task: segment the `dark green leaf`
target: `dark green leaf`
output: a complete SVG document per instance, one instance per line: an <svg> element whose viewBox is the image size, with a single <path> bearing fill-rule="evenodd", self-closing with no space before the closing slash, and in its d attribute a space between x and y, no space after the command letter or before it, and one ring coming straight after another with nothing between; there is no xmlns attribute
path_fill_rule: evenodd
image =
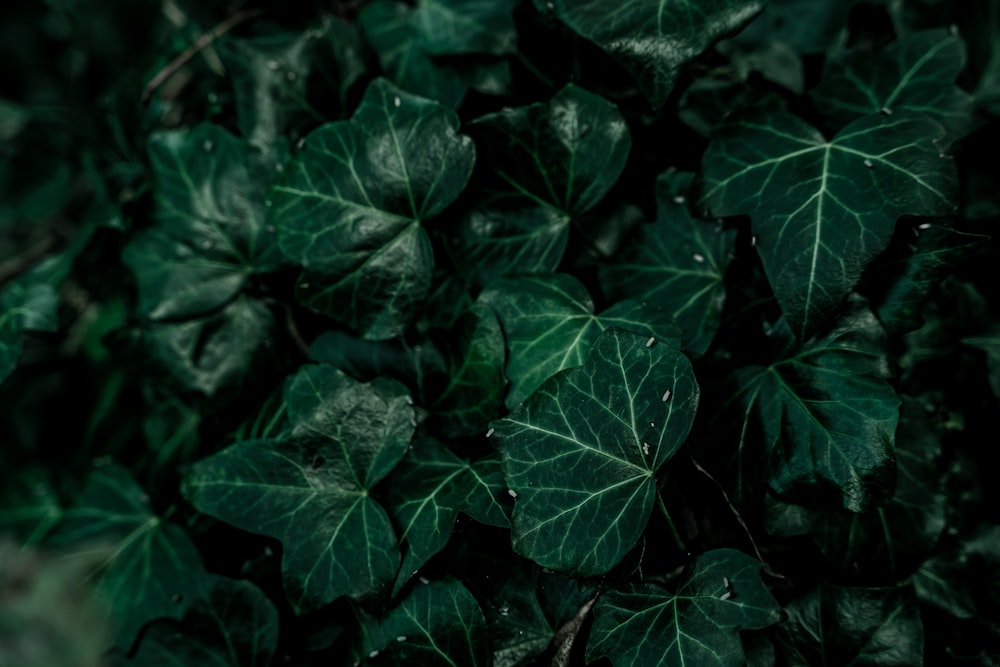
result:
<svg viewBox="0 0 1000 667"><path fill-rule="evenodd" d="M920 603L934 606L958 618L974 618L977 614L977 608L970 589L970 571L967 563L968 557L962 549L941 554L925 561L914 574L912 580Z"/></svg>
<svg viewBox="0 0 1000 667"><path fill-rule="evenodd" d="M850 124L829 141L800 119L784 112L760 112L724 126L706 151L701 167L705 182L701 201L718 217L749 213L768 279L794 331L803 341L820 329L826 318L835 311L859 279L865 266L888 245L897 218L904 214L939 216L955 210L956 173L952 159L942 155L935 141L941 138L941 127L929 119L906 112L869 116Z"/></svg>
<svg viewBox="0 0 1000 667"><path fill-rule="evenodd" d="M995 395L1000 399L1000 326L994 326L982 335L965 338L961 341L966 345L982 350L986 353L989 381Z"/></svg>
<svg viewBox="0 0 1000 667"><path fill-rule="evenodd" d="M581 365L594 340L607 328L616 327L649 336L676 339L678 332L669 316L653 307L646 307L636 301L623 301L596 315L593 302L585 287L567 273L498 279L479 295L479 302L490 306L499 316L509 350L506 373L511 382L511 389L506 400L507 407L512 409L521 403L550 377L562 370Z"/></svg>
<svg viewBox="0 0 1000 667"><path fill-rule="evenodd" d="M632 73L655 109L663 107L683 66L704 51L717 39L740 28L764 7L762 0L625 0L610 4L601 0L552 0L546 4L555 15L577 33L600 46Z"/></svg>
<svg viewBox="0 0 1000 667"><path fill-rule="evenodd" d="M27 330L52 332L56 330L59 298L56 290L47 282L37 282L29 275L6 286L0 293L0 383L16 368L23 344L23 332Z"/></svg>
<svg viewBox="0 0 1000 667"><path fill-rule="evenodd" d="M113 465L92 471L82 493L63 513L63 521L48 542L73 558L92 558L95 550L107 552L96 579L97 593L109 606L116 631L116 646L128 650L144 623L161 618L181 618L192 603L203 595L206 577L198 551L182 528L166 522L151 512L148 497L123 468Z"/></svg>
<svg viewBox="0 0 1000 667"><path fill-rule="evenodd" d="M770 485L785 500L811 506L831 504L860 513L890 497L894 484L893 436L896 430L900 400L887 380L890 376L882 327L865 305L855 304L852 312L841 318L830 332L810 342L798 352L767 367L745 368L740 374L744 421L739 449L743 453L752 416L757 417L767 453Z"/></svg>
<svg viewBox="0 0 1000 667"><path fill-rule="evenodd" d="M53 487L50 476L44 468L31 468L17 474L0 489L0 535L15 537L22 545L33 545L44 539L60 520L62 515L62 507Z"/></svg>
<svg viewBox="0 0 1000 667"><path fill-rule="evenodd" d="M329 366L307 366L290 378L284 391L293 433L286 439L241 442L195 464L184 480L184 494L200 510L248 531L272 536L284 542L283 569L286 592L297 613L312 610L345 594L358 599L380 591L395 575L400 561L396 537L386 512L368 493L404 456L415 426L414 413L404 388L393 381L382 379L361 385Z"/></svg>
<svg viewBox="0 0 1000 667"><path fill-rule="evenodd" d="M594 207L612 187L623 170L631 145L627 124L615 105L570 83L548 102L508 109L479 118L468 127L479 147L483 183L476 192L475 202L464 215L449 248L458 263L481 284L503 274L555 271L565 251L571 220Z"/></svg>
<svg viewBox="0 0 1000 667"><path fill-rule="evenodd" d="M191 317L211 311L233 299L242 289L252 274L276 270L283 261L275 246L273 229L267 226L264 193L274 174L250 145L218 126L202 123L192 129L157 133L150 139L149 152L153 173L157 226L137 235L124 250L123 258L134 274L139 287L139 312L154 319Z"/></svg>
<svg viewBox="0 0 1000 667"><path fill-rule="evenodd" d="M827 0L821 3L810 0L770 0L762 13L733 39L741 44L763 46L773 43L784 44L802 54L816 54L825 52L840 41L845 31L849 8L858 0Z"/></svg>
<svg viewBox="0 0 1000 667"><path fill-rule="evenodd" d="M607 266L601 268L601 284L612 299L630 298L658 306L675 319L682 329L684 345L695 357L705 354L718 328L725 299L724 276L736 238L735 230L724 230L721 226L698 220L691 215L687 203L691 174L666 174L660 176L657 182L657 221L642 225Z"/></svg>
<svg viewBox="0 0 1000 667"><path fill-rule="evenodd" d="M278 644L278 612L264 593L249 581L240 581L212 575L210 579L210 591L206 598L191 606L179 628L167 623L155 623L144 634L135 655L127 664L139 667L161 667L167 665L182 665L189 667L268 667Z"/></svg>
<svg viewBox="0 0 1000 667"><path fill-rule="evenodd" d="M308 135L305 148L288 170L287 178L273 190L273 219L283 253L308 269L298 284L297 297L308 306L344 322L371 339L391 338L402 332L418 311L429 292L433 260L430 242L420 223L442 212L464 189L476 157L471 139L457 135L458 117L435 103L401 92L381 78L369 86L361 105L350 120L327 124Z"/></svg>
<svg viewBox="0 0 1000 667"><path fill-rule="evenodd" d="M948 143L953 142L971 131L975 122L973 97L955 85L955 81L966 65L965 44L956 31L938 29L908 34L875 55L865 50L846 51L841 57L828 61L821 84L810 93L817 108L827 123L837 129L859 118L885 110L894 111L905 109L920 113L940 123L945 129Z"/></svg>
<svg viewBox="0 0 1000 667"><path fill-rule="evenodd" d="M698 404L699 390L689 362L669 339L661 341L617 329L608 329L596 339L583 366L565 370L548 380L508 417L492 423L494 441L502 456L503 473L516 499L512 535L515 551L545 566L583 576L605 573L618 563L635 544L646 525L656 494L656 471L679 450L688 433Z"/></svg>
<svg viewBox="0 0 1000 667"><path fill-rule="evenodd" d="M787 619L775 630L780 665L849 665L853 667L918 667L923 665L924 631L912 586L908 585L895 588L843 588L823 583L816 589L786 606Z"/></svg>
<svg viewBox="0 0 1000 667"><path fill-rule="evenodd" d="M781 620L780 605L769 592L760 575L762 563L733 549L716 549L700 556L673 594L655 584L633 584L599 597L594 607L594 622L587 648L588 661L605 655L616 667L644 667L648 665L696 665L727 667L740 667L746 662L739 630L761 629Z"/></svg>
<svg viewBox="0 0 1000 667"><path fill-rule="evenodd" d="M386 505L400 530L400 540L405 549L397 585L397 590L407 581L435 554L447 544L459 512L465 512L481 522L503 527L508 526L509 502L498 460L491 456L472 463L461 459L437 441L420 438L389 477L387 484L389 490Z"/></svg>
<svg viewBox="0 0 1000 667"><path fill-rule="evenodd" d="M516 46L517 36L512 14L515 0L420 0L411 18L417 37L416 44L430 55L461 55L475 53L500 55L513 52Z"/></svg>
<svg viewBox="0 0 1000 667"><path fill-rule="evenodd" d="M152 323L142 332L143 344L150 355L164 365L179 383L186 388L212 396L222 389L237 386L253 367L255 359L261 348L269 343L274 325L273 317L267 307L258 301L241 296L219 312L206 317L178 323Z"/></svg>

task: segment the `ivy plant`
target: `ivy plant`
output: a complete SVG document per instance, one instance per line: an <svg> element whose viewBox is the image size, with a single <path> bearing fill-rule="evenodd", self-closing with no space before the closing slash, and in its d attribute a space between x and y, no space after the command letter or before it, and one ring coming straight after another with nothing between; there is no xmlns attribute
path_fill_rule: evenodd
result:
<svg viewBox="0 0 1000 667"><path fill-rule="evenodd" d="M36 667L451 665L457 667L912 665L1000 664L1000 512L989 454L1000 438L1000 254L994 229L1000 218L1000 10L988 0L319 0L310 3L129 0L5 4L0 50L0 466L0 664Z"/></svg>

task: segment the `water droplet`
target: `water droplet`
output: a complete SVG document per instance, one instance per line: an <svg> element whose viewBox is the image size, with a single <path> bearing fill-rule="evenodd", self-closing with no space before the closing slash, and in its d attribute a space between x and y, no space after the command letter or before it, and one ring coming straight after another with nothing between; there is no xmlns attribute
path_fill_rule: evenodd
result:
<svg viewBox="0 0 1000 667"><path fill-rule="evenodd" d="M653 428L655 428L655 422L650 421L650 427Z"/></svg>
<svg viewBox="0 0 1000 667"><path fill-rule="evenodd" d="M495 430L495 429L491 427L487 432L486 434L486 438L489 438L494 434Z"/></svg>
<svg viewBox="0 0 1000 667"><path fill-rule="evenodd" d="M267 67L272 71L276 71L280 69L280 64L276 61L272 60L267 63Z"/></svg>
<svg viewBox="0 0 1000 667"><path fill-rule="evenodd" d="M398 108L401 106L401 99L399 96L395 96L393 102L395 107Z"/></svg>
<svg viewBox="0 0 1000 667"><path fill-rule="evenodd" d="M654 345L656 341L655 337L651 337L647 340L646 344L646 348L650 348Z"/></svg>
<svg viewBox="0 0 1000 667"><path fill-rule="evenodd" d="M518 497L516 492L512 489L508 489L507 492L509 496L516 499Z"/></svg>
<svg viewBox="0 0 1000 667"><path fill-rule="evenodd" d="M213 142L209 141L211 140L206 140L203 144L203 148L204 152L209 153L213 150L214 146Z"/></svg>
<svg viewBox="0 0 1000 667"><path fill-rule="evenodd" d="M880 109L880 113L885 114L883 115L889 116L893 113L891 109L887 107L883 107Z"/></svg>
<svg viewBox="0 0 1000 667"><path fill-rule="evenodd" d="M407 641L407 636L403 635L401 635L396 637L396 641L399 642L403 642Z"/></svg>
<svg viewBox="0 0 1000 667"><path fill-rule="evenodd" d="M662 400L663 402L667 402L670 398L672 393L670 389L666 390L662 396Z"/></svg>
<svg viewBox="0 0 1000 667"><path fill-rule="evenodd" d="M684 204L686 200L684 196L678 195L673 197L672 202L679 205Z"/></svg>
<svg viewBox="0 0 1000 667"><path fill-rule="evenodd" d="M864 163L865 167L869 169L872 169L874 165L873 164L871 160L865 158Z"/></svg>
<svg viewBox="0 0 1000 667"><path fill-rule="evenodd" d="M705 257L699 253L694 253L692 257L695 262L700 263L704 263L705 261Z"/></svg>
<svg viewBox="0 0 1000 667"><path fill-rule="evenodd" d="M286 74L286 79L289 81L294 81L298 78L297 77L296 73L292 71L288 71Z"/></svg>

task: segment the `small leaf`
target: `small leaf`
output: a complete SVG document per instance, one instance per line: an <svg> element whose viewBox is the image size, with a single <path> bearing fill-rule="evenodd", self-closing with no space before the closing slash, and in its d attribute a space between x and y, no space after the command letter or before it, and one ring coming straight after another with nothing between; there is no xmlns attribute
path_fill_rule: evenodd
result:
<svg viewBox="0 0 1000 667"><path fill-rule="evenodd" d="M458 117L436 104L398 90L381 78L370 85L361 104L350 120L327 124L312 132L297 160L289 167L286 179L272 191L274 220L282 252L308 269L298 284L297 298L307 306L342 321L371 339L392 338L403 331L418 311L429 292L433 260L430 242L421 224L446 208L465 187L476 153L470 138L457 135Z"/></svg>
<svg viewBox="0 0 1000 667"><path fill-rule="evenodd" d="M143 624L159 618L181 618L192 604L204 594L206 577L198 551L182 528L166 522L151 512L148 498L123 467L112 465L92 471L82 492L63 513L63 520L48 542L51 546L61 548L70 558L91 558L106 548L107 555L96 578L97 593L108 605L117 631L115 645L126 650L130 648Z"/></svg>
<svg viewBox="0 0 1000 667"><path fill-rule="evenodd" d="M412 16L419 46L431 55L460 55L478 53L501 55L513 52L516 46L517 36L512 14L515 0L420 0Z"/></svg>
<svg viewBox="0 0 1000 667"><path fill-rule="evenodd" d="M479 301L496 310L503 327L509 351L506 373L511 382L511 389L506 400L507 407L512 409L521 403L550 377L564 369L581 365L594 340L607 328L616 327L653 337L677 339L676 327L668 316L654 308L648 308L635 301L621 302L596 315L593 302L585 287L569 274L504 278L493 282L480 294Z"/></svg>
<svg viewBox="0 0 1000 667"><path fill-rule="evenodd" d="M704 51L719 38L740 28L764 7L763 0L625 0L610 4L602 0L552 0L546 4L557 17L576 32L601 47L631 72L655 110L663 107L683 66Z"/></svg>
<svg viewBox="0 0 1000 667"><path fill-rule="evenodd" d="M762 563L734 549L717 549L701 555L673 594L655 584L632 584L599 597L594 607L594 622L587 648L587 660L593 660L602 656L609 657L614 667L640 667L648 665L710 665L722 667L741 667L746 661L739 631L765 628L781 620L781 608L760 577Z"/></svg>
<svg viewBox="0 0 1000 667"><path fill-rule="evenodd" d="M381 590L395 575L400 561L395 535L386 512L368 493L404 456L416 422L403 387L385 378L362 385L327 366L308 366L289 379L284 393L293 432L287 439L240 442L195 464L184 479L184 495L200 510L243 529L279 539L284 544L283 569L286 592L297 614L309 611L345 595L360 599Z"/></svg>
<svg viewBox="0 0 1000 667"><path fill-rule="evenodd" d="M938 122L946 129L948 143L953 142L972 131L975 122L973 97L955 85L955 80L966 67L965 45L958 33L943 29L936 29L908 34L873 56L869 51L859 49L845 52L841 57L828 61L820 84L810 93L818 111L831 126L840 127L860 118L886 109L893 112L904 109L920 113Z"/></svg>
<svg viewBox="0 0 1000 667"><path fill-rule="evenodd" d="M52 485L50 476L44 468L30 468L14 475L12 480L7 481L0 491L0 535L14 536L24 546L36 544L45 538L61 519L62 509L59 499Z"/></svg>
<svg viewBox="0 0 1000 667"><path fill-rule="evenodd" d="M568 369L550 378L508 417L492 423L494 442L501 453L504 476L516 496L512 534L514 550L542 565L579 576L603 574L616 565L635 544L646 525L657 492L654 474L673 456L687 437L698 402L699 390L689 362L669 340L648 344L649 337L611 328L596 338L582 367Z"/></svg>
<svg viewBox="0 0 1000 667"><path fill-rule="evenodd" d="M594 207L612 187L623 170L631 145L628 127L617 107L600 97L570 84L558 92L549 102L508 109L481 117L468 126L480 149L481 184L476 191L475 203L463 216L448 248L458 264L480 284L505 274L555 271L565 251L571 220Z"/></svg>
<svg viewBox="0 0 1000 667"><path fill-rule="evenodd" d="M995 396L1000 397L1000 326L995 325L982 335L969 337L962 339L962 343L971 347L984 351L986 355L989 381Z"/></svg>
<svg viewBox="0 0 1000 667"><path fill-rule="evenodd" d="M57 330L57 320L59 299L57 291L50 285L44 282L36 282L30 274L12 282L0 291L0 383L16 368L23 344L23 332L27 330L51 332Z"/></svg>
<svg viewBox="0 0 1000 667"><path fill-rule="evenodd" d="M277 172L250 145L216 125L202 124L191 129L156 133L150 139L149 154L153 172L156 226L135 236L123 252L123 260L132 270L138 284L140 314L156 319L190 317L204 314L225 304L238 295L252 274L276 270L284 263L275 246L273 229L268 229L263 192Z"/></svg>
<svg viewBox="0 0 1000 667"><path fill-rule="evenodd" d="M687 203L692 175L664 173L657 180L657 221L641 226L614 257L611 263L601 268L601 284L612 299L629 298L656 305L674 318L682 329L684 345L694 356L700 356L707 350L719 326L726 293L723 279L736 238L735 230L724 230L719 225L698 220L692 216Z"/></svg>
<svg viewBox="0 0 1000 667"><path fill-rule="evenodd" d="M703 189L702 202L716 216L750 214L758 249L771 286L794 332L803 340L816 333L854 287L868 263L888 245L897 218L905 214L932 216L954 212L957 181L954 164L934 143L942 134L940 126L926 118L902 111L891 115L867 116L850 124L829 141L797 117L783 112L758 112L724 126L707 149L702 162Z"/></svg>

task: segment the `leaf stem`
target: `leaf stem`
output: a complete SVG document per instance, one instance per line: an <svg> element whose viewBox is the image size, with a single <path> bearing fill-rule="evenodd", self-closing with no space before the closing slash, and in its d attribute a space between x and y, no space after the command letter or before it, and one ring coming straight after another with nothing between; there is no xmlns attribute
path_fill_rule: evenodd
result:
<svg viewBox="0 0 1000 667"><path fill-rule="evenodd" d="M668 510L660 492L659 487L656 490L656 498L660 510L668 524L676 545L682 553L687 553L688 549L677 528Z"/></svg>

